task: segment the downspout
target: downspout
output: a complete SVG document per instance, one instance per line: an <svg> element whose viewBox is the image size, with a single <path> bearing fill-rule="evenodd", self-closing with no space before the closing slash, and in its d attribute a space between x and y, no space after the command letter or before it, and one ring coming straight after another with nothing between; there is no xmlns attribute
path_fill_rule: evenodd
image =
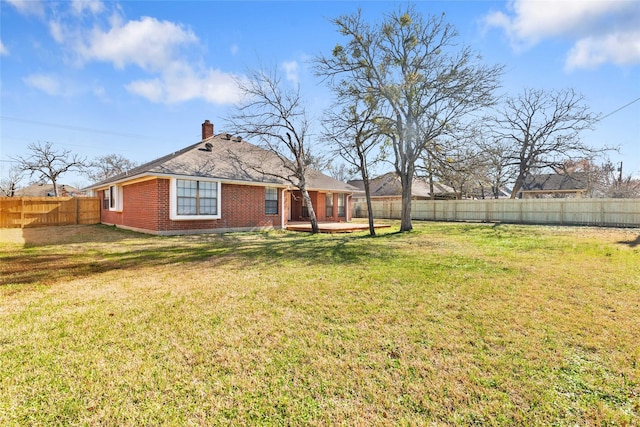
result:
<svg viewBox="0 0 640 427"><path fill-rule="evenodd" d="M346 222L350 222L351 220L351 202L352 194L347 194L347 195L345 203L346 204L345 209Z"/></svg>

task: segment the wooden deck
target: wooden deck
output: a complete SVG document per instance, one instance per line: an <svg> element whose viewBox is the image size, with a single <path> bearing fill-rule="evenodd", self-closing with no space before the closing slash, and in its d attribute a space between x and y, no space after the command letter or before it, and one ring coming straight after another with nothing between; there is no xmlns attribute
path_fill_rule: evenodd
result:
<svg viewBox="0 0 640 427"><path fill-rule="evenodd" d="M318 224L320 233L346 233L358 231L368 230L369 226L368 223L335 222L321 222ZM311 224L308 222L289 222L287 226L287 230L303 232L311 232ZM391 227L390 225L384 224L374 224L375 229Z"/></svg>

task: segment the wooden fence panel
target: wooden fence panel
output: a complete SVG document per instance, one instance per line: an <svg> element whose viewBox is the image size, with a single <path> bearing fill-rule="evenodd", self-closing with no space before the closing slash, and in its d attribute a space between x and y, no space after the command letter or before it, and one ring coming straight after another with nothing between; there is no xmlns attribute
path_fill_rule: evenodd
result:
<svg viewBox="0 0 640 427"><path fill-rule="evenodd" d="M640 199L505 199L493 200L421 200L412 202L412 218L418 220L453 221L475 221L535 224L585 225L624 227L640 227ZM388 200L380 201L373 200L372 205L375 218L399 219L401 214L401 202ZM366 203L355 203L353 217L366 217Z"/></svg>
<svg viewBox="0 0 640 427"><path fill-rule="evenodd" d="M0 228L13 228L20 227L22 215L22 200L19 198L10 198L0 197Z"/></svg>
<svg viewBox="0 0 640 427"><path fill-rule="evenodd" d="M82 225L95 224L100 223L100 199L96 197L90 198L78 198L78 207L77 224Z"/></svg>
<svg viewBox="0 0 640 427"><path fill-rule="evenodd" d="M15 197L11 198L0 197L0 228L19 228L87 224L95 224L100 222L100 198L45 197Z"/></svg>

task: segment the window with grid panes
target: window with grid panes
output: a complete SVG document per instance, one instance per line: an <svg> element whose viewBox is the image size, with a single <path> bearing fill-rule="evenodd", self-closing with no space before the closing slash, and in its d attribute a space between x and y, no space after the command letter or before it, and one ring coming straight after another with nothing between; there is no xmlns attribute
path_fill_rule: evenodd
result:
<svg viewBox="0 0 640 427"><path fill-rule="evenodd" d="M338 194L338 217L345 217L345 194Z"/></svg>
<svg viewBox="0 0 640 427"><path fill-rule="evenodd" d="M218 210L218 186L217 182L189 180L178 179L176 183L177 197L177 215L216 215Z"/></svg>
<svg viewBox="0 0 640 427"><path fill-rule="evenodd" d="M327 193L326 196L326 204L325 202L326 209L325 216L329 218L329 217L333 217L333 194L331 193Z"/></svg>
<svg viewBox="0 0 640 427"><path fill-rule="evenodd" d="M274 215L278 213L278 192L277 188L273 187L266 187L265 190L265 215Z"/></svg>

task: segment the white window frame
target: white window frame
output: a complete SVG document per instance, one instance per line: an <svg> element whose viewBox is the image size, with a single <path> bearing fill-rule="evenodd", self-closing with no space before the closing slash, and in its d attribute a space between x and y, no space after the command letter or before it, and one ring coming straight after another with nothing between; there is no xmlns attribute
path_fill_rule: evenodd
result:
<svg viewBox="0 0 640 427"><path fill-rule="evenodd" d="M210 179L195 179L187 177L183 177L179 178L171 178L169 197L170 199L170 219L175 221L186 220L201 220L220 219L221 217L222 206L221 189L221 183L222 182ZM217 214L213 215L178 215L177 210L177 193L178 195L177 184L178 179L190 181L211 182L216 184L217 206Z"/></svg>
<svg viewBox="0 0 640 427"><path fill-rule="evenodd" d="M343 193L339 193L338 195L337 210L337 217L342 218L346 218L346 199L347 195ZM342 210L342 215L341 212L341 208Z"/></svg>
<svg viewBox="0 0 640 427"><path fill-rule="evenodd" d="M122 211L123 207L123 191L122 186L118 185L111 185L106 191L109 195L109 211Z"/></svg>
<svg viewBox="0 0 640 427"><path fill-rule="evenodd" d="M328 217L334 217L334 205L333 201L334 197L332 192L327 192L325 196L325 216ZM330 208L330 213L329 211Z"/></svg>
<svg viewBox="0 0 640 427"><path fill-rule="evenodd" d="M108 189L103 190L103 209L108 210L109 210L111 206L110 197L110 188L106 188Z"/></svg>
<svg viewBox="0 0 640 427"><path fill-rule="evenodd" d="M278 196L278 192L279 194L277 187L265 187L265 215L279 215ZM267 203L268 201L273 202L275 202L275 212L270 212L272 213L267 212ZM267 196L270 190L275 193L275 199L268 199Z"/></svg>

